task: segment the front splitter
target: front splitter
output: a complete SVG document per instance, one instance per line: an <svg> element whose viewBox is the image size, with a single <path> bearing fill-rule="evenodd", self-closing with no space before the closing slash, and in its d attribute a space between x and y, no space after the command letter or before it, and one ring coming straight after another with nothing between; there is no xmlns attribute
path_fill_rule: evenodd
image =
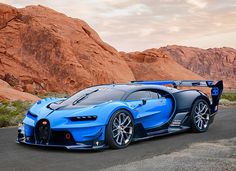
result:
<svg viewBox="0 0 236 171"><path fill-rule="evenodd" d="M64 145L48 144L37 144L25 141L25 139L23 138L21 139L17 139L16 142L22 144L30 145L34 146L49 147L61 148L65 148L69 150L94 150L105 149L109 147L105 145L95 145L97 146L88 145L81 143L79 143L75 145Z"/></svg>

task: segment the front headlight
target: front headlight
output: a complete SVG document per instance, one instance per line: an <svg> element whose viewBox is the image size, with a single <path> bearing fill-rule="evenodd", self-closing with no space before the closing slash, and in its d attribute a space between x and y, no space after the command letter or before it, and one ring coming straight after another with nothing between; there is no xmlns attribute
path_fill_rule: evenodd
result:
<svg viewBox="0 0 236 171"><path fill-rule="evenodd" d="M97 116L95 115L91 115L87 116L83 116L71 117L70 120L73 121L90 121L98 119L97 118Z"/></svg>

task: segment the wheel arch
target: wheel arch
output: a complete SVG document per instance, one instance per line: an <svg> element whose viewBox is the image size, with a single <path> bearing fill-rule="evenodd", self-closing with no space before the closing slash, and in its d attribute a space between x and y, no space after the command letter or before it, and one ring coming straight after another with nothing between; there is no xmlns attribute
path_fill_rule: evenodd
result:
<svg viewBox="0 0 236 171"><path fill-rule="evenodd" d="M211 122L210 119L211 118L210 113L210 101L207 97L203 95L204 96L198 96L194 101L191 108L190 117L190 123L192 131L197 133L201 133L207 131ZM195 119L195 109L194 109L196 106L197 105L201 102L204 101L208 104L209 115L208 113L209 118L207 122L207 123L204 124L202 120L202 125L200 129L199 126L196 125L198 124L194 122L196 122ZM204 125L206 124L207 124L205 128Z"/></svg>
<svg viewBox="0 0 236 171"><path fill-rule="evenodd" d="M106 126L108 124L110 120L114 113L115 113L120 110L124 110L128 112L132 117L133 121L134 120L134 116L130 109L128 109L128 107L121 106L123 107L118 107L113 110L110 115L106 122Z"/></svg>
<svg viewBox="0 0 236 171"><path fill-rule="evenodd" d="M199 96L195 98L191 105L191 111L194 104L197 100L202 99L206 101L208 104L210 108L210 101L207 97L203 95L199 95Z"/></svg>
<svg viewBox="0 0 236 171"><path fill-rule="evenodd" d="M114 148L115 147L111 145L109 141L109 139L108 132L107 132L109 129L109 123L115 113L119 111L125 111L127 112L131 115L133 122L134 125L134 117L130 109L127 108L129 107L123 106L120 107L118 107L112 111L107 122L105 126L105 131L106 129L105 134L105 144L109 146L110 147Z"/></svg>
<svg viewBox="0 0 236 171"><path fill-rule="evenodd" d="M208 104L210 107L210 101L208 97L205 94L198 90L186 90L182 91L179 92L175 93L174 92L175 99L176 97L177 108L177 112L191 112L192 108L193 105L196 100L200 99L204 99Z"/></svg>

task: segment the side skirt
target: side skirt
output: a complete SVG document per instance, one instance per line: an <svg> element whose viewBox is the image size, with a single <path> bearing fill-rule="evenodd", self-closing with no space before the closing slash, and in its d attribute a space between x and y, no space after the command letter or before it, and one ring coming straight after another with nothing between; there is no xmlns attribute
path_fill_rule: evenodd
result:
<svg viewBox="0 0 236 171"><path fill-rule="evenodd" d="M181 113L177 113L171 123L168 123L164 125L154 128L146 130L143 127L141 123L136 124L135 127L135 133L133 139L133 141L137 141L141 140L150 139L150 138L163 136L173 134L184 132L190 129L189 119L188 114L190 112L179 112Z"/></svg>
<svg viewBox="0 0 236 171"><path fill-rule="evenodd" d="M137 138L133 138L133 141L139 141L149 139L156 137L160 137L162 136L175 134L183 132L185 132L191 128L186 126L185 127L183 126L184 127L175 128L171 128L171 127L167 129L154 132L148 133L148 135L144 137Z"/></svg>

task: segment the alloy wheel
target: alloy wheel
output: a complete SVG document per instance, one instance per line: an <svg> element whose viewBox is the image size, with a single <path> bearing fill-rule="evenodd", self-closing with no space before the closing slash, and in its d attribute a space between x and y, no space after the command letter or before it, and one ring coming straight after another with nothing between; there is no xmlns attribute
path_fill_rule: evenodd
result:
<svg viewBox="0 0 236 171"><path fill-rule="evenodd" d="M209 109L208 105L205 102L201 101L195 106L194 115L194 119L196 127L198 127L198 129L202 130L207 128L209 123L210 116Z"/></svg>
<svg viewBox="0 0 236 171"><path fill-rule="evenodd" d="M131 117L128 114L124 113L119 113L114 119L112 125L112 132L113 138L118 145L122 146L128 144L131 140L133 132L133 125Z"/></svg>

